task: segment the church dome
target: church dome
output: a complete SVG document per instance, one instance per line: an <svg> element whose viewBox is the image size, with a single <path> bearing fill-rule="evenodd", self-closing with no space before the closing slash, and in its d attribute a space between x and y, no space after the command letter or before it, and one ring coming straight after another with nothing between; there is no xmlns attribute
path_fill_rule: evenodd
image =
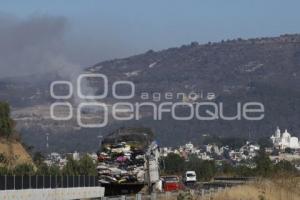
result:
<svg viewBox="0 0 300 200"><path fill-rule="evenodd" d="M297 137L291 137L290 142L290 148L292 148L296 149L300 148L299 143L299 141Z"/></svg>
<svg viewBox="0 0 300 200"><path fill-rule="evenodd" d="M290 133L286 132L288 131L286 129L282 136L284 138L290 138L291 137Z"/></svg>

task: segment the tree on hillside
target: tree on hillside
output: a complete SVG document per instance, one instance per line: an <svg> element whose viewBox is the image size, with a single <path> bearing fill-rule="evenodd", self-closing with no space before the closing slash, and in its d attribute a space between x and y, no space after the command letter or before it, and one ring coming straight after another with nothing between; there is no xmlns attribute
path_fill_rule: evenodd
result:
<svg viewBox="0 0 300 200"><path fill-rule="evenodd" d="M33 160L36 165L38 166L42 164L43 163L45 159L44 155L40 152L35 152L33 156Z"/></svg>
<svg viewBox="0 0 300 200"><path fill-rule="evenodd" d="M13 129L13 125L14 125L13 121L10 117L10 111L9 104L5 102L0 102L0 136L3 136L8 137L12 135Z"/></svg>
<svg viewBox="0 0 300 200"><path fill-rule="evenodd" d="M6 154L0 153L0 164L2 164L7 165L9 162L6 156L4 155Z"/></svg>

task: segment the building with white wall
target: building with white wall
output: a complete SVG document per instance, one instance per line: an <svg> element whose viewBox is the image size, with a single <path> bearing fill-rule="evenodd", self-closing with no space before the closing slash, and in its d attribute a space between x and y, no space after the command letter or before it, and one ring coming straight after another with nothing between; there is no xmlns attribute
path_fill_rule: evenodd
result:
<svg viewBox="0 0 300 200"><path fill-rule="evenodd" d="M299 140L297 137L292 137L290 133L286 130L284 131L286 132L281 133L281 131L278 126L274 134L274 135L271 136L271 140L272 140L274 146L281 149L291 148L292 149L300 149L300 145Z"/></svg>

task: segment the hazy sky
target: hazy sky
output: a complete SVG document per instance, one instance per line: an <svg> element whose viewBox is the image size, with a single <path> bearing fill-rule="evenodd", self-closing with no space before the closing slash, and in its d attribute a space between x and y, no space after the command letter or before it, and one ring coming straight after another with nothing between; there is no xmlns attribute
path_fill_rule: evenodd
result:
<svg viewBox="0 0 300 200"><path fill-rule="evenodd" d="M26 39L33 40L39 35L38 39L44 46L33 44L34 48L43 51L48 44L41 41L49 39L52 50L45 55L59 53L72 62L84 66L91 65L100 61L113 58L122 57L145 52L150 49L158 50L181 45L196 41L203 43L210 41L219 41L223 39L238 38L247 38L265 36L274 36L287 33L300 33L300 0L294 0L175 0L87 0L47 0L5 1L0 0L0 37L0 44L8 39L15 41L13 37L23 37L22 34L9 34L13 32L19 32L18 27L25 27L33 22L33 27L39 26L36 33L25 31ZM28 52L24 53L23 49L20 55L26 57ZM11 31L10 23L15 24ZM1 43L1 35L5 36ZM14 48L19 48L16 43ZM28 43L23 44L26 48ZM11 62L5 60L6 64ZM4 69L3 64L0 68Z"/></svg>

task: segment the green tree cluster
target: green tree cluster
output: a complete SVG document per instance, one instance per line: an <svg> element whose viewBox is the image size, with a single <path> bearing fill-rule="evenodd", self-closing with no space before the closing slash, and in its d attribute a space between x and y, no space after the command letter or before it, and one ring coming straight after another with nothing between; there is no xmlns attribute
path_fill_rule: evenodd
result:
<svg viewBox="0 0 300 200"><path fill-rule="evenodd" d="M221 137L214 135L209 135L204 138L202 143L205 144L215 144L219 146L224 146L228 145L229 147L233 149L237 149L241 147L245 144L246 140L245 138L235 137Z"/></svg>
<svg viewBox="0 0 300 200"><path fill-rule="evenodd" d="M90 176L96 176L97 174L96 163L94 163L93 159L87 155L85 155L79 160L78 161L73 159L72 157L68 157L66 165L61 169L58 165L52 164L54 165L49 166L45 163L44 162L44 158L41 153L36 153L33 158L35 166L31 164L20 164L11 169L5 166L0 166L0 175L17 175L21 176L22 175L26 176L33 175L58 176L62 175L69 176L83 175Z"/></svg>
<svg viewBox="0 0 300 200"><path fill-rule="evenodd" d="M260 148L260 150L258 154L255 158L256 167L255 170L255 174L259 176L266 177L271 176L273 171L273 166L272 162L269 157L266 153L264 148Z"/></svg>
<svg viewBox="0 0 300 200"><path fill-rule="evenodd" d="M13 121L10 117L10 111L9 104L5 102L0 102L0 136L4 136L7 137L11 136L11 135L13 131Z"/></svg>
<svg viewBox="0 0 300 200"><path fill-rule="evenodd" d="M172 174L183 175L184 172L188 170L195 171L199 180L209 180L214 177L217 171L215 162L213 161L202 160L200 159L196 156L192 155L187 161L179 155L174 153L170 153L167 157L163 158L160 165L162 169L164 174L168 174L170 175Z"/></svg>
<svg viewBox="0 0 300 200"><path fill-rule="evenodd" d="M97 175L96 164L88 155L84 155L79 161L75 160L71 157L68 157L67 160L68 160L67 163L62 170L62 174L65 175L86 175L93 176Z"/></svg>
<svg viewBox="0 0 300 200"><path fill-rule="evenodd" d="M173 153L169 153L167 157L162 159L161 162L161 169L163 169L165 174L179 174L183 172L184 170L185 160L177 154Z"/></svg>
<svg viewBox="0 0 300 200"><path fill-rule="evenodd" d="M26 176L30 176L35 175L35 167L31 164L23 163L18 165L13 168L9 168L6 166L1 166L0 169L0 174L1 176L6 175Z"/></svg>
<svg viewBox="0 0 300 200"><path fill-rule="evenodd" d="M230 163L224 162L220 165L216 165L215 161L203 160L199 159L196 155L192 155L186 160L177 154L171 153L166 157L161 160L160 167L164 174L173 175L183 175L185 171L191 170L196 172L198 180L207 181L218 175L223 175L237 177L269 177L276 176L280 174L294 174L299 173L295 167L291 162L285 161L281 161L276 164L272 163L269 157L265 151L263 147L254 159L254 163L251 162L238 165L239 166L234 166Z"/></svg>

